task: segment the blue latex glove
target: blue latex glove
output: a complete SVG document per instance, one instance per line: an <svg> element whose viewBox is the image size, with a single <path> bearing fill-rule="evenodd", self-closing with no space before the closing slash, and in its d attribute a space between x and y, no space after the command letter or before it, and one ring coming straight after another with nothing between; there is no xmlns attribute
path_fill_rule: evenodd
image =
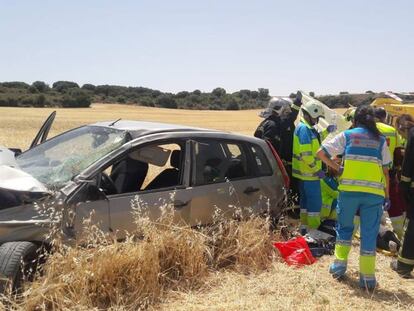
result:
<svg viewBox="0 0 414 311"><path fill-rule="evenodd" d="M324 171L322 170L321 170L317 172L316 175L318 178L322 179L326 177L326 175Z"/></svg>
<svg viewBox="0 0 414 311"><path fill-rule="evenodd" d="M343 175L342 174L344 170L344 166L342 165L341 165L338 172L339 175Z"/></svg>
<svg viewBox="0 0 414 311"><path fill-rule="evenodd" d="M332 133L336 131L337 129L337 125L331 124L333 125L328 125L326 129L328 133Z"/></svg>
<svg viewBox="0 0 414 311"><path fill-rule="evenodd" d="M390 209L391 205L390 199L389 198L385 198L384 201L383 205L383 209L384 211L388 211Z"/></svg>

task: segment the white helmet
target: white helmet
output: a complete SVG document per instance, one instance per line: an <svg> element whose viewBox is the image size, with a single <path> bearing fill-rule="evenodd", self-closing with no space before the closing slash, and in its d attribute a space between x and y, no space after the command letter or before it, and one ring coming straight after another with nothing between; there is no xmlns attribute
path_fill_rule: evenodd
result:
<svg viewBox="0 0 414 311"><path fill-rule="evenodd" d="M265 118L269 117L274 112L278 113L279 114L284 110L290 110L291 108L292 100L289 98L275 97L273 97L269 100L268 107L259 114L260 117Z"/></svg>
<svg viewBox="0 0 414 311"><path fill-rule="evenodd" d="M319 117L324 117L324 111L323 107L318 101L312 100L302 105L301 109L302 109L308 113L311 117L315 119Z"/></svg>

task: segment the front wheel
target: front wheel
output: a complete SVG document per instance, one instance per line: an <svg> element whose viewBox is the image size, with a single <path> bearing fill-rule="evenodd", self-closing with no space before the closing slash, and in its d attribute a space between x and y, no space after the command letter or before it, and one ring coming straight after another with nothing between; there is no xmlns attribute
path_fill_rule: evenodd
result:
<svg viewBox="0 0 414 311"><path fill-rule="evenodd" d="M7 242L0 246L0 294L3 293L9 289L13 292L17 291L21 288L23 281L31 277L34 273L37 260L37 246L33 243L24 241L22 242Z"/></svg>

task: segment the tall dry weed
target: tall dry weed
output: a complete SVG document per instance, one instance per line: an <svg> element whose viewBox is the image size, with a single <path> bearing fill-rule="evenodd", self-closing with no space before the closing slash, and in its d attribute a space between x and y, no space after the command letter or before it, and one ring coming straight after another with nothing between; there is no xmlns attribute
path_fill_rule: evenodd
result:
<svg viewBox="0 0 414 311"><path fill-rule="evenodd" d="M138 231L130 233L126 240L121 243L109 235L102 232L88 220L84 223L88 237L83 244L72 247L61 247L62 243L54 243L60 245L50 257L44 267L43 275L33 282L27 285L21 297L10 300L11 309L38 310L79 310L119 308L125 310L138 310L146 308L163 297L168 290L194 289L202 284L210 270L224 268L247 272L270 267L273 252L268 224L265 219L255 218L246 221L224 220L217 217L217 221L212 226L197 230L184 225L177 225L174 219L174 210L164 205L160 218L154 221L147 217L137 200L133 209Z"/></svg>

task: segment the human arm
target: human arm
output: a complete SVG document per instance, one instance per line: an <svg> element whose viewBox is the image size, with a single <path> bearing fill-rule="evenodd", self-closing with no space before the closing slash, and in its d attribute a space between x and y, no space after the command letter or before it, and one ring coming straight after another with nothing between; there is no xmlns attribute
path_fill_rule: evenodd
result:
<svg viewBox="0 0 414 311"><path fill-rule="evenodd" d="M389 170L388 166L383 166L383 171L385 178L385 189L384 187L385 193L385 198L388 199L389 197L389 183L390 185L389 176Z"/></svg>
<svg viewBox="0 0 414 311"><path fill-rule="evenodd" d="M332 160L332 157L339 155L343 155L345 151L345 137L343 133L340 133L328 141L325 141L320 148L317 153L317 157L321 159L327 166L331 167L334 171L339 172L341 168L340 164Z"/></svg>
<svg viewBox="0 0 414 311"><path fill-rule="evenodd" d="M339 164L331 159L329 155L323 150L325 149L320 148L317 153L316 155L321 161L334 170L334 171L339 172L341 168Z"/></svg>
<svg viewBox="0 0 414 311"><path fill-rule="evenodd" d="M263 139L265 140L269 140L272 144L274 148L278 151L280 150L280 145L281 141L280 134L280 126L277 121L276 123L274 120L267 120L263 125Z"/></svg>

